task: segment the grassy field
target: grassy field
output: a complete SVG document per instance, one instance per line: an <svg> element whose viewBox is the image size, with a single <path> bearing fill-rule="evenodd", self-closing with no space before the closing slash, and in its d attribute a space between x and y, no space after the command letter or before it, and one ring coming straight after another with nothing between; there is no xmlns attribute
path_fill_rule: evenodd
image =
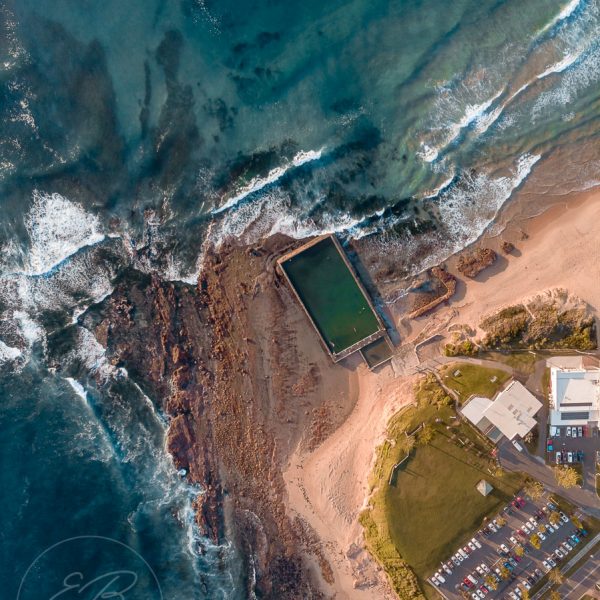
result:
<svg viewBox="0 0 600 600"><path fill-rule="evenodd" d="M434 590L424 581L442 561L450 556L458 544L471 537L485 517L496 513L523 484L523 477L509 473L498 474L489 455L491 446L471 428L456 421L454 409L447 403L448 398L432 376L425 377L416 393L418 404L401 411L390 421L387 441L378 448L376 464L371 479L372 494L369 509L361 515L368 547L383 566L400 598L436 598ZM409 437L405 435L425 422L425 427L414 435L415 446L410 452L409 459L392 473L393 466L406 456ZM474 486L483 478L493 485L494 491L485 498L478 493Z"/></svg>
<svg viewBox="0 0 600 600"><path fill-rule="evenodd" d="M473 394L492 398L503 386L510 377L510 374L503 370L484 367L472 364L458 362L447 365L440 370L440 375L447 386L458 393L461 403L463 403ZM453 373L459 369L460 375L455 377ZM491 381L495 377L496 381Z"/></svg>
<svg viewBox="0 0 600 600"><path fill-rule="evenodd" d="M505 364L519 373L523 375L529 375L533 373L535 369L535 363L542 358L540 355L529 352L512 352L508 353L494 352L486 352L480 355L480 358L497 361Z"/></svg>
<svg viewBox="0 0 600 600"><path fill-rule="evenodd" d="M467 451L439 430L430 444L416 449L414 456L400 468L393 486L387 486L385 493L385 509L388 516L390 533L393 542L401 555L413 568L420 578L424 578L439 566L440 561L448 559L459 543L472 536L473 531L481 526L483 517L494 513L520 488L522 481L520 477L507 473L500 478L492 477L487 469L489 462L487 458L478 459L472 450ZM490 495L484 497L474 488L483 477L495 488Z"/></svg>

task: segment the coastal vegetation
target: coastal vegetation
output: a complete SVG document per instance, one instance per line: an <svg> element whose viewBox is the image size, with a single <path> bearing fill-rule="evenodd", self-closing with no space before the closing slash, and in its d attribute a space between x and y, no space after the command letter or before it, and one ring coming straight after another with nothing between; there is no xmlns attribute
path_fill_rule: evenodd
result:
<svg viewBox="0 0 600 600"><path fill-rule="evenodd" d="M568 349L587 351L597 348L597 334L593 315L585 303L578 298L570 295L566 290L554 289L540 294L524 302L503 308L483 319L480 324L483 334L479 340L463 331L454 332L452 341L446 344L444 349L447 356L473 356L496 351L496 359L508 362L508 359L499 357L500 352L553 350ZM530 373L536 358L532 353L531 358L520 358L523 363L530 361Z"/></svg>
<svg viewBox="0 0 600 600"><path fill-rule="evenodd" d="M372 493L369 506L360 517L367 546L384 568L396 593L402 599L433 597L431 589L425 585L426 579L441 561L447 558L456 545L465 541L487 516L494 514L522 485L523 479L520 475L499 470L490 455L491 445L467 425L458 420L449 395L440 385L432 373L421 378L415 388L415 403L396 414L389 422L386 441L378 448L370 483ZM486 498L478 493L475 486L484 477L495 489Z"/></svg>

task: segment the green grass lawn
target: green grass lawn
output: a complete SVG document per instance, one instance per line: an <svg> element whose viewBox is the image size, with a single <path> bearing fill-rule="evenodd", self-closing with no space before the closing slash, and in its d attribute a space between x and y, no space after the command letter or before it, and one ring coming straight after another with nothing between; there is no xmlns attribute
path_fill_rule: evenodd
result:
<svg viewBox="0 0 600 600"><path fill-rule="evenodd" d="M417 402L396 414L388 423L387 439L378 449L374 468L370 481L372 493L368 508L361 515L367 547L383 566L399 598L434 598L436 593L425 581L442 559L448 559L457 546L470 538L486 516L495 514L524 483L522 475L506 473L499 477L493 477L488 469L495 473L495 464L490 457L491 444L472 428L454 419L456 413L445 393L432 375L426 375L414 389ZM415 432L416 445L410 453L410 458L394 471L393 467L406 456L407 432ZM481 496L474 487L483 477L496 489L487 497ZM421 431L416 428L423 423L435 433L429 443L418 441Z"/></svg>
<svg viewBox="0 0 600 600"><path fill-rule="evenodd" d="M481 526L484 516L495 513L521 486L523 481L520 476L506 473L500 478L492 477L486 468L489 463L488 457L480 458L448 438L446 432L440 429L430 445L416 448L414 456L401 467L395 481L395 485L386 487L385 506L391 538L399 553L411 566L422 580L439 566L440 561L448 559L458 544L471 537L474 531ZM474 488L483 477L495 488L489 496L484 497Z"/></svg>
<svg viewBox="0 0 600 600"><path fill-rule="evenodd" d="M507 353L495 352L486 352L480 355L481 358L502 362L519 373L525 375L529 375L533 373L535 369L535 363L542 358L540 355L529 352L513 352Z"/></svg>
<svg viewBox="0 0 600 600"><path fill-rule="evenodd" d="M463 403L473 394L491 398L499 391L510 377L510 374L505 371L498 369L489 368L467 363L462 363L458 362L447 365L440 370L440 375L447 386L458 393L461 403ZM461 374L455 377L453 373L459 370ZM491 381L496 376L496 382Z"/></svg>

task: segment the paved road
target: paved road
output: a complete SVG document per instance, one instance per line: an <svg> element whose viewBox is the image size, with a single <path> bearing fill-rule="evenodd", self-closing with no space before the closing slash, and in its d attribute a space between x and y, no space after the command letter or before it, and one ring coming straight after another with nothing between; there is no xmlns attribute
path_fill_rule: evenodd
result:
<svg viewBox="0 0 600 600"><path fill-rule="evenodd" d="M552 472L540 457L530 455L524 447L522 452L517 451L509 441L503 440L499 446L499 457L502 465L509 470L526 472L534 478L543 483L546 488L562 496L585 512L600 519L600 502L593 489L584 489L577 487L567 490L558 487Z"/></svg>
<svg viewBox="0 0 600 600"><path fill-rule="evenodd" d="M600 562L599 557L595 554L590 556L589 560L570 577L558 590L562 598L572 598L576 600L589 591L593 597L598 596L598 591L595 587L596 583L600 582Z"/></svg>

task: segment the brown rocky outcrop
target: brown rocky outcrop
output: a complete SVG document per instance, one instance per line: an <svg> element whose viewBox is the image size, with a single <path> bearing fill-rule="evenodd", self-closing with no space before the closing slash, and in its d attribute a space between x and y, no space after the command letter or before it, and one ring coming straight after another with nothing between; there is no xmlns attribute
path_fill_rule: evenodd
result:
<svg viewBox="0 0 600 600"><path fill-rule="evenodd" d="M255 592L259 597L288 599L321 598L302 556L306 550L316 556L323 576L329 571L318 547L306 545L306 531L286 515L285 492L282 470L289 452L307 436L317 443L343 420L347 414L337 406L340 396L330 399L316 383L339 381L339 372L321 349L315 336L285 287L280 284L273 267L275 259L291 240L271 237L266 247L248 248L226 247L217 254L209 251L197 288L135 273L118 285L110 298L105 301L93 328L113 364L125 366L130 374L170 415L167 447L178 469L185 469L190 481L200 483L203 493L196 499L197 521L203 533L217 542L232 537L244 557L251 557L256 576ZM313 420L322 422L317 437Z"/></svg>
<svg viewBox="0 0 600 600"><path fill-rule="evenodd" d="M462 274L470 278L474 278L485 269L493 264L497 257L496 252L489 248L479 248L477 249L463 254L459 257L457 265L457 270Z"/></svg>

